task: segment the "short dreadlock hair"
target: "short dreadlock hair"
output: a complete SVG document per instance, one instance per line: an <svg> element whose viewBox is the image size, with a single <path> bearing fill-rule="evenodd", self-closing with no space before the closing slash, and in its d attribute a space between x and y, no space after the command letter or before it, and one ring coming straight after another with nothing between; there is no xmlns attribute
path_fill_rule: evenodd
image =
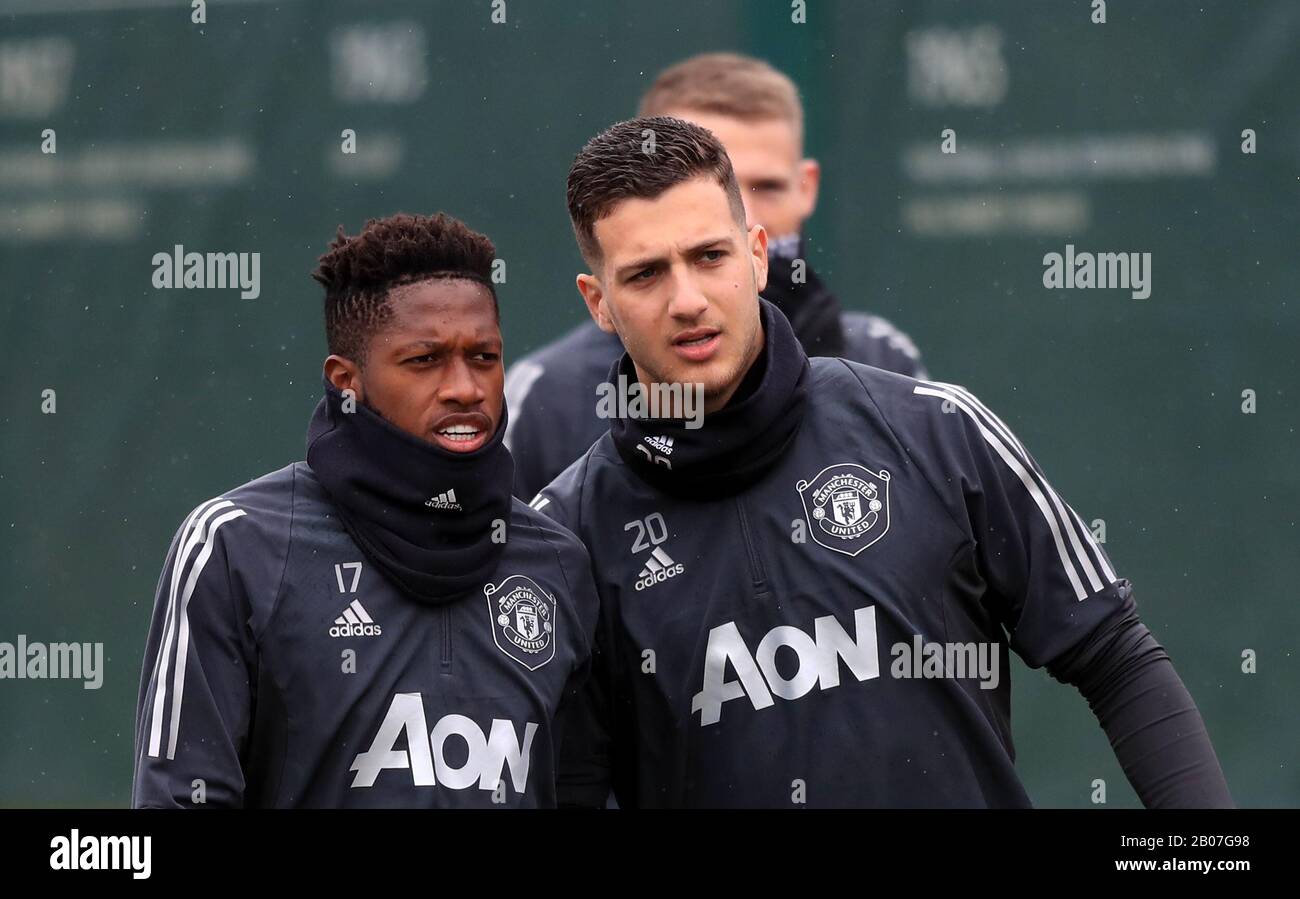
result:
<svg viewBox="0 0 1300 899"><path fill-rule="evenodd" d="M673 117L653 116L619 122L589 140L574 160L567 179L567 200L571 223L584 260L594 268L603 263L601 250L594 234L595 223L613 212L615 206L628 198L654 199L673 187L698 177L710 178L725 191L734 220L745 229L746 216L738 183L731 163L722 145L709 130Z"/></svg>
<svg viewBox="0 0 1300 899"><path fill-rule="evenodd" d="M499 321L499 305L491 277L496 251L491 240L443 212L431 217L401 213L368 221L358 235L347 237L341 224L326 253L321 256L312 277L325 287L324 312L328 351L363 365L370 338L393 313L388 301L393 288L435 278L467 279L484 285L492 296L495 313Z"/></svg>

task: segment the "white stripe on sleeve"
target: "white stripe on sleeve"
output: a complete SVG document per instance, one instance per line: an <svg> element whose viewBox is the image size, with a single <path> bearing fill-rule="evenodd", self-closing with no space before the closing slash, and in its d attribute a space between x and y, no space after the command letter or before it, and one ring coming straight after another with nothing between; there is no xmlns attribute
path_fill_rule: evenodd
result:
<svg viewBox="0 0 1300 899"><path fill-rule="evenodd" d="M1041 469L1035 464L1027 451L1006 425L999 418L971 393L958 385L942 384L944 388L966 400L981 416L984 422L1000 434L1013 448L1018 449L1021 461L1050 499L1058 514L1058 520L1064 527L1076 555L1080 560L1093 592L1103 589L1104 585L1098 575L1090 556L1083 548L1072 512L1047 480ZM1091 533L1084 529L1084 541L1092 542Z"/></svg>
<svg viewBox="0 0 1300 899"><path fill-rule="evenodd" d="M172 653L173 633L176 627L176 607L181 579L190 555L207 521L215 512L234 504L220 498L201 504L193 510L182 526L172 567L163 634L154 666L154 698L151 720L151 729L148 754L156 758L160 752L163 712L165 706L166 686L169 667L168 662Z"/></svg>
<svg viewBox="0 0 1300 899"><path fill-rule="evenodd" d="M213 521L205 539L205 545L196 560L186 584L180 608L180 622L177 645L177 658L174 676L171 722L167 756L169 760L174 758L176 748L184 686L189 640L188 606L198 580L215 547L215 535L222 525L247 514L242 510L232 509Z"/></svg>
<svg viewBox="0 0 1300 899"><path fill-rule="evenodd" d="M937 397L951 402L972 420L984 438L1016 475L1026 488L1049 526L1063 568L1079 600L1085 599L1088 593L1084 588L1069 552L1066 547L1058 522L1050 507L1049 501L1019 458L1006 446L998 435L989 430L976 412L960 397L950 391L924 386L917 386L913 388L915 394Z"/></svg>

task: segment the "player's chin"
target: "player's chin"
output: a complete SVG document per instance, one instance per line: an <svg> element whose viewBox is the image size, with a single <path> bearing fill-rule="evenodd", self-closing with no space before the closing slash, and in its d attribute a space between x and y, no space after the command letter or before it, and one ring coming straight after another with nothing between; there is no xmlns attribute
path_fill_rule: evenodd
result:
<svg viewBox="0 0 1300 899"><path fill-rule="evenodd" d="M718 363L683 374L682 381L703 400L706 405L712 403L714 399L732 393L737 381L744 375L735 359L730 364L720 359Z"/></svg>
<svg viewBox="0 0 1300 899"><path fill-rule="evenodd" d="M669 383L679 383L689 388L693 388L698 384L703 384L706 393L725 382L725 366L719 364L720 360L713 359L707 362L695 363L685 363L679 361L668 371Z"/></svg>

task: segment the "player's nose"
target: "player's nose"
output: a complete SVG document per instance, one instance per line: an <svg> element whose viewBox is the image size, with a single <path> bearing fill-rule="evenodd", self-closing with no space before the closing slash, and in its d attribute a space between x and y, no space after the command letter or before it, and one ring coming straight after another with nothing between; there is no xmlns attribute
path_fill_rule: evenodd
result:
<svg viewBox="0 0 1300 899"><path fill-rule="evenodd" d="M683 274L674 280L668 311L673 318L686 319L698 318L709 307L709 300L693 277L688 274Z"/></svg>
<svg viewBox="0 0 1300 899"><path fill-rule="evenodd" d="M486 397L486 392L479 378L464 358L458 358L450 363L439 386L438 395L440 400L445 403L465 407L475 406L482 403Z"/></svg>

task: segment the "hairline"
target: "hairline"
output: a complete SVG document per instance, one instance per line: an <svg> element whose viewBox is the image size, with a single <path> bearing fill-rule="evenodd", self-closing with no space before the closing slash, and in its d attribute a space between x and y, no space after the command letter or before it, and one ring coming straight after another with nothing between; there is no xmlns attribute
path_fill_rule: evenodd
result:
<svg viewBox="0 0 1300 899"><path fill-rule="evenodd" d="M591 241L598 254L598 259L594 261L584 256L584 260L593 270L594 275L598 268L603 279L606 257L596 233L596 225L601 221L610 217L622 203L632 200L642 200L655 201L674 188L699 180L711 183L723 192L733 221L745 234L748 230L743 203L743 198L739 200L739 209L736 209L731 197L726 188L725 179L716 176L708 167L699 170L689 178L674 183L652 196L624 196L612 202L599 217L591 220ZM581 240L578 247L581 251Z"/></svg>
<svg viewBox="0 0 1300 899"><path fill-rule="evenodd" d="M466 281L481 287L492 303L495 322L499 329L501 321L499 300L489 282L477 276L473 273L454 269L446 269L425 273L421 273L398 279L386 286L378 303L378 308L388 310L362 337L362 347L363 351L358 359L351 359L360 369L364 369L370 354L370 345L375 337L391 320L393 313L392 299L396 296L408 293L408 288L416 287L429 281Z"/></svg>

